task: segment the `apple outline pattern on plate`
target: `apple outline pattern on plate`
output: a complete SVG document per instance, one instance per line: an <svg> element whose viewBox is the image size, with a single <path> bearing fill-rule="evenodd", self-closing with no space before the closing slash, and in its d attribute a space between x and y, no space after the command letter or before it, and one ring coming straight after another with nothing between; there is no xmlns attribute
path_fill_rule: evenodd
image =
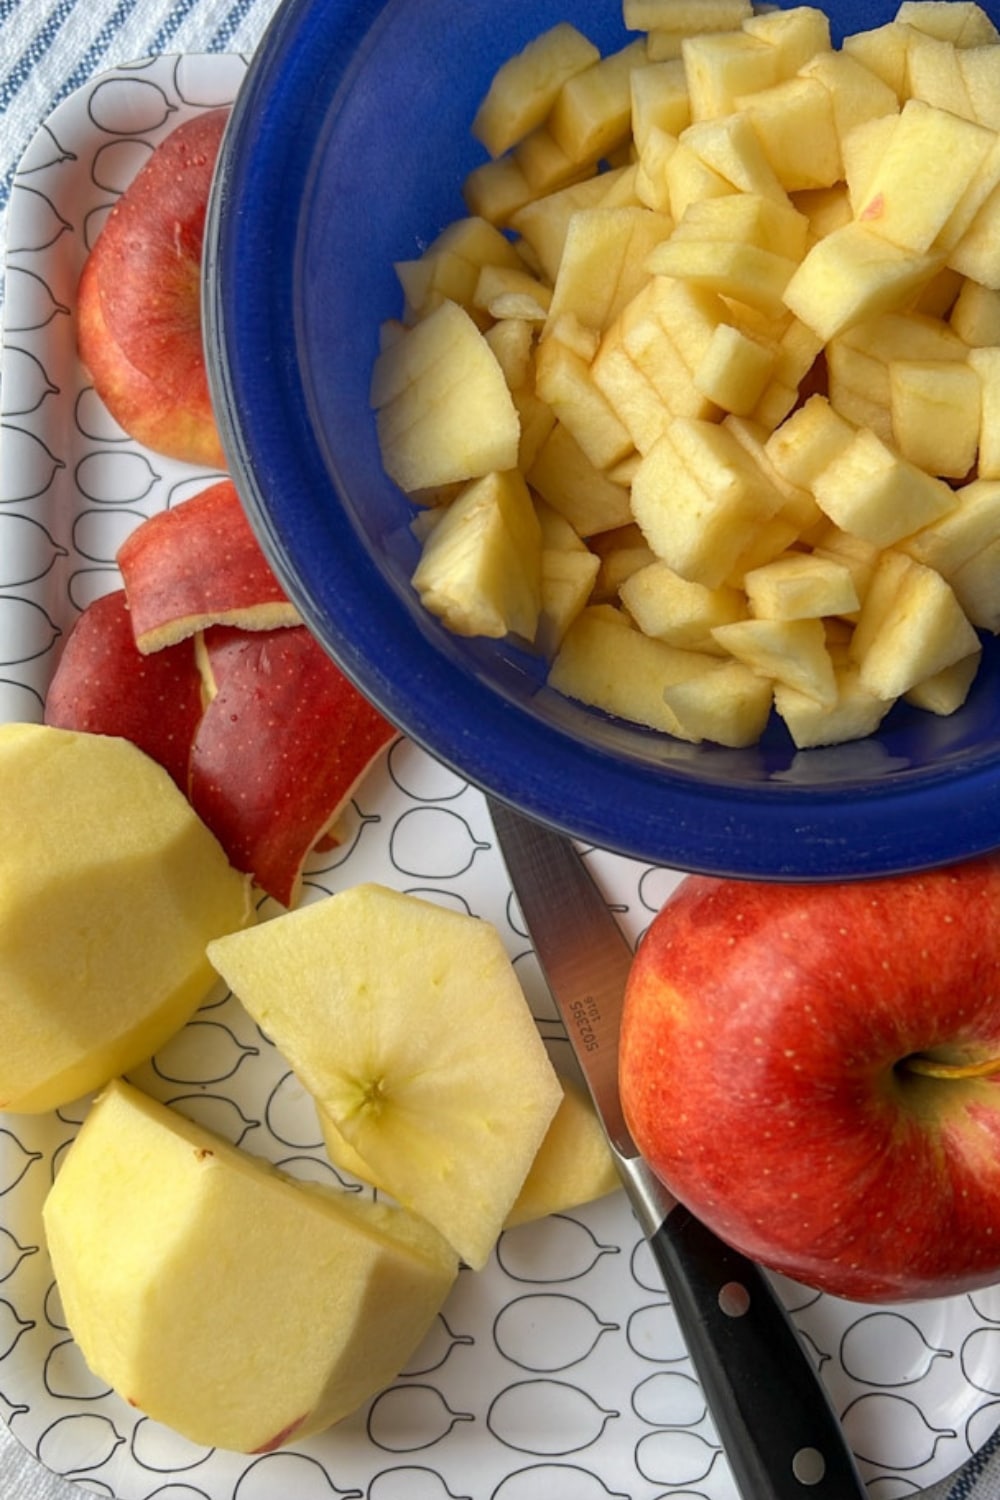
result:
<svg viewBox="0 0 1000 1500"><path fill-rule="evenodd" d="M0 1119L0 1415L43 1464L97 1494L143 1500L164 1487L195 1500L256 1500L291 1492L303 1500L537 1500L652 1500L676 1491L703 1500L735 1500L735 1488L652 1260L621 1194L503 1235L483 1273L463 1272L433 1331L396 1382L338 1427L296 1446L258 1457L197 1448L131 1408L86 1370L65 1327L41 1235L41 1201L87 1107L81 1103L50 1115ZM115 197L159 140L190 113L231 102L247 67L245 57L164 55L103 74L65 101L40 128L20 164L10 200L0 424L0 720L38 719L62 638L87 602L117 585L116 548L140 518L193 493L217 476L147 453L118 429L87 385L75 357L72 300L82 261ZM779 1288L828 1384L875 1500L911 1495L959 1467L999 1422L1000 1288L942 1302L883 1309L846 1304L779 1279ZM303 900L371 879L489 918L502 933L541 1031L555 1058L567 1046L528 943L478 791L401 739L369 774L351 806L344 843L309 864ZM326 1158L313 1106L268 1040L221 986L185 1030L130 1078L142 1088L295 1174L368 1192L335 1172ZM592 867L634 944L678 878L676 873L591 850Z"/></svg>

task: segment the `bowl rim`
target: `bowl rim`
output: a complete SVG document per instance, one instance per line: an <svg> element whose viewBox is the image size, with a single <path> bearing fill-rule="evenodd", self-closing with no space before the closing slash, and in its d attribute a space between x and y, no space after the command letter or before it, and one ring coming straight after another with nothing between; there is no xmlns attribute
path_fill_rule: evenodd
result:
<svg viewBox="0 0 1000 1500"><path fill-rule="evenodd" d="M205 348L211 394L230 471L264 551L309 628L342 669L400 730L462 778L546 824L592 845L680 870L757 879L800 881L842 880L908 872L984 853L1000 845L1000 756L971 752L938 766L805 787L789 778L731 785L696 779L681 769L618 758L513 705L472 670L455 671L456 655L435 640L436 625L414 630L414 610L379 573L349 517L332 506L320 522L296 503L319 480L336 489L307 416L309 398L294 356L298 230L297 214L275 212L272 190L293 205L308 179L325 121L324 108L302 109L301 99L328 101L350 75L360 42L395 0L345 0L316 7L312 0L283 0L250 62L224 134L208 209L202 276ZM246 316L246 307L268 307L267 317ZM406 660L405 674L392 672L393 659Z"/></svg>

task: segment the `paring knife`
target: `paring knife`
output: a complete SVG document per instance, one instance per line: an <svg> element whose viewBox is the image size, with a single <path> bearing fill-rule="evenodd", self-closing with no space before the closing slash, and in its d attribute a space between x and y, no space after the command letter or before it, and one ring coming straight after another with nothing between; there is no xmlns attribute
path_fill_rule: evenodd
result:
<svg viewBox="0 0 1000 1500"><path fill-rule="evenodd" d="M525 818L492 798L486 798L499 846L539 963L603 1123L628 1197L659 1267L733 1475L744 1500L865 1500L866 1492L838 1420L801 1341L762 1269L720 1241L671 1196L640 1156L625 1123L618 1086L618 1036L622 1002L632 957L630 946L573 842Z"/></svg>

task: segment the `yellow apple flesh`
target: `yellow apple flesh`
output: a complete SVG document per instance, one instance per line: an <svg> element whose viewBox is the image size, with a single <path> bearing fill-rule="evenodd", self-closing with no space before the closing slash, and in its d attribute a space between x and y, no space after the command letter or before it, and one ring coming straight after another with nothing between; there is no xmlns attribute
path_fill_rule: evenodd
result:
<svg viewBox="0 0 1000 1500"><path fill-rule="evenodd" d="M119 1080L102 1092L67 1154L44 1206L44 1225L66 1321L89 1367L130 1403L195 1443L243 1452L269 1451L336 1423L393 1380L425 1335L458 1273L456 1257L440 1236L412 1214L348 1194L293 1180Z"/></svg>
<svg viewBox="0 0 1000 1500"><path fill-rule="evenodd" d="M164 769L125 739L31 724L0 725L0 799L4 807L4 837L0 846L0 1109L32 1113L59 1107L145 1060L185 1023L213 986L216 978L204 952L208 940L243 927L252 917L248 881L230 866L220 846Z"/></svg>

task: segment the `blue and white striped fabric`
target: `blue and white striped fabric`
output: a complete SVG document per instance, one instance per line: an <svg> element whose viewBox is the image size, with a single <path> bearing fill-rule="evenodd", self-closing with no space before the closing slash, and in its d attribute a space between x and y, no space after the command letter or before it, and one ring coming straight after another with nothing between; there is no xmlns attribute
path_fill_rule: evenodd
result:
<svg viewBox="0 0 1000 1500"><path fill-rule="evenodd" d="M61 100L106 68L163 52L252 52L276 7L277 0L0 0L0 222L0 263L5 249L6 210L15 168L38 126Z"/></svg>

